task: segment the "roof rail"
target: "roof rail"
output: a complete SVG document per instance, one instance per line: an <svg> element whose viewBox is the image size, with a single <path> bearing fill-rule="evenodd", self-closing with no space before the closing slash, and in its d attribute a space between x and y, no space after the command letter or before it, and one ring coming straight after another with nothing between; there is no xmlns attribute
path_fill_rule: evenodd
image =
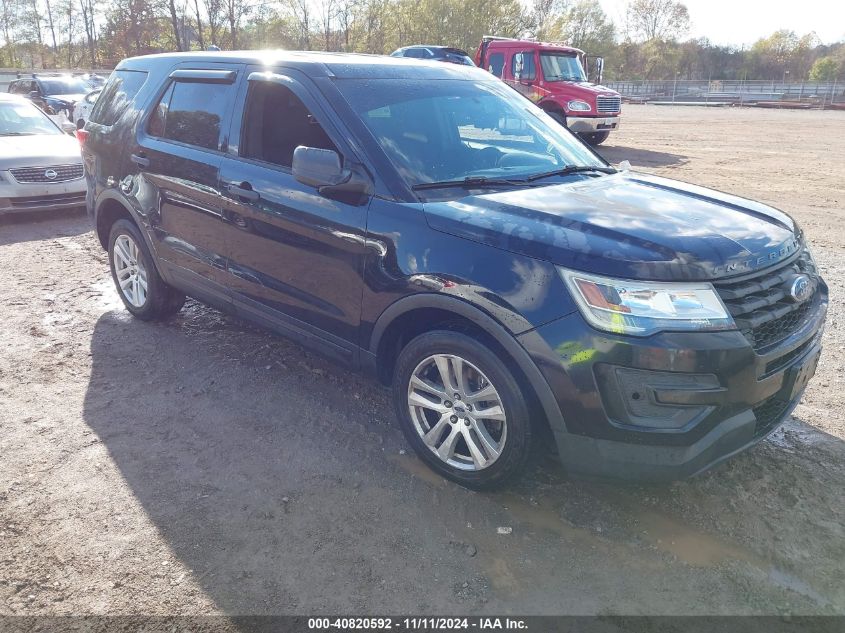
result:
<svg viewBox="0 0 845 633"><path fill-rule="evenodd" d="M490 35L485 35L482 37L482 41L526 41L528 38L520 38L506 37Z"/></svg>

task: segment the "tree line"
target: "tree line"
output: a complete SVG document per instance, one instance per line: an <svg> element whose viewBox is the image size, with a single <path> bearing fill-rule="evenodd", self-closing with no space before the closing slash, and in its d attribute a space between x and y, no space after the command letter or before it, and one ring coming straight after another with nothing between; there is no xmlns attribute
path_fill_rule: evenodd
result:
<svg viewBox="0 0 845 633"><path fill-rule="evenodd" d="M2 28L1 67L28 69L73 68L110 68L125 57L168 51L203 50L212 45L225 49L279 48L387 54L401 46L418 43L451 45L473 52L484 34L559 41L605 57L605 79L747 79L813 81L845 80L845 42L823 45L814 33L800 35L788 30L778 31L747 48L715 45L705 38L687 39L690 19L686 5L677 0L629 0L623 20L614 22L595 0L535 0L530 4L517 0L0 0Z"/></svg>

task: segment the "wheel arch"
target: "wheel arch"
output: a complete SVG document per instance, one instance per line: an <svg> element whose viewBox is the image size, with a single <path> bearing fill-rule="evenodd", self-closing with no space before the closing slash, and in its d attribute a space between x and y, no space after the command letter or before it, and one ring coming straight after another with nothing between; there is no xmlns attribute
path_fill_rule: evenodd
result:
<svg viewBox="0 0 845 633"><path fill-rule="evenodd" d="M420 334L437 329L449 329L466 333L491 347L503 360L516 369L515 376L522 388L527 389L532 410L542 416L547 428L553 431L565 431L565 425L560 408L548 383L528 353L509 330L486 312L470 303L460 299L433 293L419 293L400 299L384 310L375 323L371 337L368 351L374 365L373 369L381 382L389 383L398 354L407 342Z"/></svg>
<svg viewBox="0 0 845 633"><path fill-rule="evenodd" d="M138 225L137 221L127 204L115 196L105 195L97 203L95 214L95 228L98 239L104 249L108 249L108 241L111 228L116 221L120 219L126 219Z"/></svg>

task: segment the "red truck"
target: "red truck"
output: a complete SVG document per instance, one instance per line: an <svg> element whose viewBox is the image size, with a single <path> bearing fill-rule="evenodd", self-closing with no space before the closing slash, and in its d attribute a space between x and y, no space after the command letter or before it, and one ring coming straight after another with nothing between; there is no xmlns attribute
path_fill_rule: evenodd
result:
<svg viewBox="0 0 845 633"><path fill-rule="evenodd" d="M619 128L621 111L621 96L617 92L589 81L584 67L591 65L597 82L601 81L603 58L589 57L582 50L556 43L548 43L491 36L484 36L475 54L475 63L505 81L548 113L553 118L592 145L597 145L605 141L610 132Z"/></svg>

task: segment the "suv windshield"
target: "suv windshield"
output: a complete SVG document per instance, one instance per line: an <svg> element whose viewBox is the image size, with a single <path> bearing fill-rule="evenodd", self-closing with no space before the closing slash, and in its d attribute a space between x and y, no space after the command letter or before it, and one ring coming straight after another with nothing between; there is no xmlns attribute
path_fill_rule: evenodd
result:
<svg viewBox="0 0 845 633"><path fill-rule="evenodd" d="M602 167L607 165L545 113L508 86L496 80L448 80L424 82L388 79L338 80L336 85L410 187L426 183L472 179L521 179L574 165Z"/></svg>
<svg viewBox="0 0 845 633"><path fill-rule="evenodd" d="M64 78L60 79L41 80L40 84L44 95L80 94L89 92L91 88L87 83L80 79L74 78Z"/></svg>
<svg viewBox="0 0 845 633"><path fill-rule="evenodd" d="M37 108L28 102L19 103L3 101L0 104L0 136L16 136L50 134L63 134L50 119Z"/></svg>
<svg viewBox="0 0 845 633"><path fill-rule="evenodd" d="M587 80L582 66L577 56L558 53L546 52L540 52L540 58L544 79L551 82L558 81L577 81L582 82Z"/></svg>

